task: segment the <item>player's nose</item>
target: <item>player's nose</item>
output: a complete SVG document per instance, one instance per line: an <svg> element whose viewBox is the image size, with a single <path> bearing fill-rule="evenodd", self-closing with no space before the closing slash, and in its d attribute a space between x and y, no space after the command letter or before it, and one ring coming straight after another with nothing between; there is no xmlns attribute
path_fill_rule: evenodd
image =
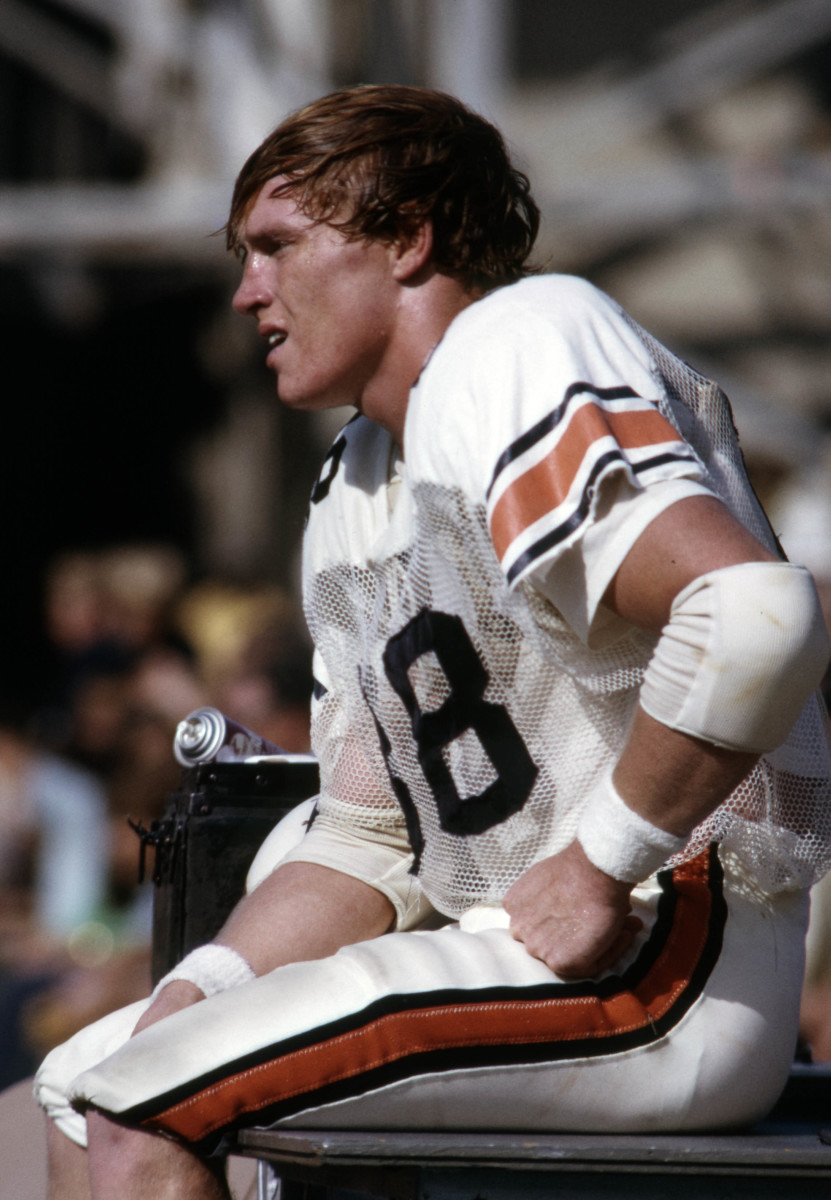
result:
<svg viewBox="0 0 831 1200"><path fill-rule="evenodd" d="M273 296L262 269L262 264L258 263L256 255L251 255L244 264L242 276L238 287L232 299L232 306L234 310L243 315L255 315L258 310L268 304Z"/></svg>

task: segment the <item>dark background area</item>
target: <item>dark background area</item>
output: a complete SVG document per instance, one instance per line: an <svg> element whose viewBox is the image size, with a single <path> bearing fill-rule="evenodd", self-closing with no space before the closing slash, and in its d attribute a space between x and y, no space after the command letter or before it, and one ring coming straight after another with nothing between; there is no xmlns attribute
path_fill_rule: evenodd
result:
<svg viewBox="0 0 831 1200"><path fill-rule="evenodd" d="M2 483L3 573L2 666L5 688L37 695L51 666L43 630L42 601L45 569L57 553L67 548L90 549L126 541L165 541L190 553L194 543L196 513L181 466L185 449L220 417L223 405L222 392L201 366L195 343L206 320L227 295L214 281L170 280L160 273L113 273L105 280L107 299L99 318L77 329L50 317L29 293L23 272L0 270L0 310L7 352Z"/></svg>

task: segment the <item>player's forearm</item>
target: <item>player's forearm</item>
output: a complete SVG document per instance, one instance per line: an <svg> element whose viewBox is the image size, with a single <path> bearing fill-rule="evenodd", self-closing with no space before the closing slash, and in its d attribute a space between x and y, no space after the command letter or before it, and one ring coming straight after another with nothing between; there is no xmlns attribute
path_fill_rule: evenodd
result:
<svg viewBox="0 0 831 1200"><path fill-rule="evenodd" d="M614 878L633 884L646 878L682 849L689 832L724 800L750 770L756 758L782 744L818 684L828 659L828 640L810 575L785 563L753 562L736 564L699 576L677 595L644 677L637 714L624 750L613 774L599 779L581 814L576 835L591 863Z"/></svg>
<svg viewBox="0 0 831 1200"><path fill-rule="evenodd" d="M394 919L394 910L389 900L380 892L362 881L326 867L304 862L289 862L278 868L236 906L215 940L234 949L248 962L257 976L288 963L322 958L347 945L378 936L390 928Z"/></svg>
<svg viewBox="0 0 831 1200"><path fill-rule="evenodd" d="M617 614L646 629L661 630L643 681L636 720L614 774L599 779L581 814L577 836L591 863L618 880L634 883L644 879L680 850L690 831L725 799L751 768L756 758L783 744L821 678L829 657L829 642L813 583L806 570L770 558L717 503L679 503L648 527L622 565L605 599ZM663 582L650 604L648 587L653 578ZM682 525L689 518L689 535Z"/></svg>
<svg viewBox="0 0 831 1200"><path fill-rule="evenodd" d="M712 746L662 725L639 709L626 745L612 777L621 802L648 825L645 831L633 826L630 817L611 814L612 828L607 827L608 810L590 803L579 824L578 839L559 854L536 864L515 883L503 900L511 919L511 933L562 978L593 976L608 968L628 946L641 923L631 915L629 895L633 884L656 869L673 850L651 845L650 827L673 835L680 841L728 795L751 768L757 756Z"/></svg>
<svg viewBox="0 0 831 1200"><path fill-rule="evenodd" d="M632 810L657 827L678 836L685 836L723 801L751 770L758 756L752 753L729 750L690 736L661 724L639 707L626 746L613 773L613 782L618 792Z"/></svg>
<svg viewBox="0 0 831 1200"><path fill-rule="evenodd" d="M692 830L725 800L752 768L758 757L755 751L725 748L658 722L639 706L623 751L614 770L598 779L581 813L576 836L590 862L612 878L632 885L647 878L683 849Z"/></svg>
<svg viewBox="0 0 831 1200"><path fill-rule="evenodd" d="M380 892L361 881L326 867L299 862L278 867L237 905L213 942L236 952L225 957L231 961L219 964L219 973L228 968L233 978L217 979L217 964L211 961L206 965L193 961L210 950L212 958L216 956L216 945L193 952L177 969L185 973L172 979L173 973L158 985L156 997L136 1026L134 1035L157 1021L218 991L286 964L325 957L343 946L384 934L394 922L394 910L389 900Z"/></svg>

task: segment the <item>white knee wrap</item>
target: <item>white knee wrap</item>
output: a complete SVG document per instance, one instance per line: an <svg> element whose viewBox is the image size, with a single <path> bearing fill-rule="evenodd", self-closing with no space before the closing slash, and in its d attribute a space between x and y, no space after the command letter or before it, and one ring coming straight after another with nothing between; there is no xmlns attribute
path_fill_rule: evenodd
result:
<svg viewBox="0 0 831 1200"><path fill-rule="evenodd" d="M772 751L784 741L797 717L822 678L829 656L829 643L813 580L804 568L781 562L739 564L711 572L693 581L677 595L641 687L640 702L646 712L667 726L729 749L758 753Z"/></svg>

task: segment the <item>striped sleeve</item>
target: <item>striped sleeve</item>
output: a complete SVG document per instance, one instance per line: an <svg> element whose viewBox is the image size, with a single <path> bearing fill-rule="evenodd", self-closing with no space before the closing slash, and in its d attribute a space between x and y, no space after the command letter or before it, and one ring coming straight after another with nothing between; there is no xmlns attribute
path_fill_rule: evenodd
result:
<svg viewBox="0 0 831 1200"><path fill-rule="evenodd" d="M410 407L405 445L412 478L459 489L485 510L491 541L509 588L525 582L537 586L588 645L623 634L601 605L608 583L642 531L672 503L707 491L705 468L672 420L674 401L666 395L650 351L616 303L586 281L565 275L531 277L493 293L459 315L425 368Z"/></svg>
<svg viewBox="0 0 831 1200"><path fill-rule="evenodd" d="M598 489L609 474L624 472L629 484L639 487L700 472L693 452L656 406L627 386L601 387L579 380L568 386L560 403L506 448L497 461L487 492L487 512L492 540L507 580L511 585L575 541L593 516Z"/></svg>

